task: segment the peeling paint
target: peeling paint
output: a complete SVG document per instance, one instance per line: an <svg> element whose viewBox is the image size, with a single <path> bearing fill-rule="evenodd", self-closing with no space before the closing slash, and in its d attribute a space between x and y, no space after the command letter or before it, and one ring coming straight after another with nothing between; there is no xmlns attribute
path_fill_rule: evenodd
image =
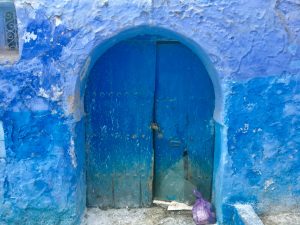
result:
<svg viewBox="0 0 300 225"><path fill-rule="evenodd" d="M3 127L3 123L4 122L0 121L0 159L6 158L6 154L5 143L4 131Z"/></svg>
<svg viewBox="0 0 300 225"><path fill-rule="evenodd" d="M23 38L25 43L27 43L31 41L33 41L37 39L37 35L35 33L31 32L25 32Z"/></svg>
<svg viewBox="0 0 300 225"><path fill-rule="evenodd" d="M270 180L266 180L264 184L264 190L268 190L266 189L270 188L271 185L275 183L274 182L273 179L268 179Z"/></svg>
<svg viewBox="0 0 300 225"><path fill-rule="evenodd" d="M299 106L300 101L299 72L300 44L299 15L300 6L297 0L261 1L257 0L199 1L155 0L129 1L92 1L88 0L74 1L19 0L15 2L18 19L18 26L20 49L20 60L0 67L0 119L3 123L5 142L5 160L0 158L0 224L79 224L85 207L84 134L84 113L82 101L85 76L94 60L104 51L116 42L125 38L128 30L139 27L148 31L155 27L160 28L162 32L172 31L197 53L214 79L221 95L216 95L221 106L217 110L215 119L221 123L215 157L214 199L220 224L229 224L232 219L232 211L225 205L237 202L244 202L251 204L258 213L280 212L299 208L300 196L299 169L300 165Z"/></svg>
<svg viewBox="0 0 300 225"><path fill-rule="evenodd" d="M70 155L73 167L75 168L77 167L77 163L75 151L75 145L73 137L71 137L70 144L69 155Z"/></svg>

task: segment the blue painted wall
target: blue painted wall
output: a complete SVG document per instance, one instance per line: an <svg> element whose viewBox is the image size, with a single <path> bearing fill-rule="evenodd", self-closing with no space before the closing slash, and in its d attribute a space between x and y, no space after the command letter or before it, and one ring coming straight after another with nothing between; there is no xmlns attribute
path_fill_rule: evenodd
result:
<svg viewBox="0 0 300 225"><path fill-rule="evenodd" d="M16 0L16 5L20 42L20 58L12 63L4 63L6 57L1 57L0 74L0 117L5 133L0 135L0 224L49 224L78 224L85 206L85 190L83 104L83 97L86 75L94 62L103 51L118 41L141 32L148 33L158 33L175 38L194 50L206 66L214 85L216 99L215 118L218 123L217 129L214 180L214 199L219 219L224 224L230 224L232 216L229 205L236 202L250 202L259 214L292 210L299 205L300 196L299 165L299 133L299 104L300 46L299 15L300 7L296 0L276 0L259 1L233 0L218 2L204 0L200 1L130 1L130 3L120 0L92 1L88 0L76 1Z"/></svg>

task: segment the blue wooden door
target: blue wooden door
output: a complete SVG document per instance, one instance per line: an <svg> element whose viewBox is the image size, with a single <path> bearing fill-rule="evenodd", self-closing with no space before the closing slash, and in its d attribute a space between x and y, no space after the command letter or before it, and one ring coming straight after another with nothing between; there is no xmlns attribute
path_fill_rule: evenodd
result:
<svg viewBox="0 0 300 225"><path fill-rule="evenodd" d="M157 48L155 106L154 111L154 124L155 135L154 139L155 151L154 189L155 193L155 198L166 200L175 200L183 202L193 202L194 198L192 194L193 189L199 189L207 199L210 199L212 178L213 162L214 125L212 117L214 106L214 95L212 83L204 67L198 57L189 49L177 42L157 42Z"/></svg>
<svg viewBox="0 0 300 225"><path fill-rule="evenodd" d="M154 39L137 38L117 44L101 56L93 68L88 79L85 97L87 165L87 206L97 206L103 208L112 207L117 208L151 206L153 196L158 199L188 202L193 202L192 190L196 188L200 190L206 198L210 198L211 190L213 147L213 125L212 118L214 102L213 88L207 72L200 61L193 52L178 42L165 42Z"/></svg>
<svg viewBox="0 0 300 225"><path fill-rule="evenodd" d="M133 207L150 206L152 201L153 161L153 143L151 126L153 110L155 71L155 42L139 40L129 40L117 44L100 57L90 73L85 96L86 128L87 158L87 205L105 208L109 207L120 208L128 206Z"/></svg>

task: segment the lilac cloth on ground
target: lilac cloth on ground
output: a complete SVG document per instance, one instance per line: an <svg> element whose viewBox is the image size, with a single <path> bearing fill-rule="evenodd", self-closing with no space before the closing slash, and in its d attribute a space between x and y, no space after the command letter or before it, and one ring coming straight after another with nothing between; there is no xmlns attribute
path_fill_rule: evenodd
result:
<svg viewBox="0 0 300 225"><path fill-rule="evenodd" d="M196 197L197 198L193 207L192 211L193 215L193 219L196 225L200 225L211 224L216 222L215 214L213 211L213 209L211 203L202 198L202 197L201 193L196 190L194 190L194 194Z"/></svg>

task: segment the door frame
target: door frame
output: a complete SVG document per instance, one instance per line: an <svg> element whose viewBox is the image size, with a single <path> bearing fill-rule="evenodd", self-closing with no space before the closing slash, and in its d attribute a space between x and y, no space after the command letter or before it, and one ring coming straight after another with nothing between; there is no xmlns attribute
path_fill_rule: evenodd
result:
<svg viewBox="0 0 300 225"><path fill-rule="evenodd" d="M201 40L194 40L190 37L184 35L170 29L148 25L142 25L125 29L122 31L111 35L111 37L104 40L100 39L94 43L94 48L82 63L81 70L78 77L77 77L74 89L74 99L70 107L73 109L73 116L76 122L74 129L74 136L80 137L85 136L85 131L82 125L82 115L84 115L84 95L86 87L86 79L91 69L99 57L111 47L121 41L140 35L158 35L181 42L184 45L192 50L199 58L204 65L212 81L215 95L215 105L213 118L215 122L214 168L213 171L212 200L216 207L217 215L222 215L222 206L224 201L223 184L224 183L223 179L227 157L227 127L224 120L224 107L225 103L224 98L223 82L215 67L212 58L214 57L208 55L204 49L200 46ZM83 157L85 158L85 148L81 143L77 148L76 152L82 152ZM85 170L85 166L81 169ZM80 126L82 128L75 128Z"/></svg>

